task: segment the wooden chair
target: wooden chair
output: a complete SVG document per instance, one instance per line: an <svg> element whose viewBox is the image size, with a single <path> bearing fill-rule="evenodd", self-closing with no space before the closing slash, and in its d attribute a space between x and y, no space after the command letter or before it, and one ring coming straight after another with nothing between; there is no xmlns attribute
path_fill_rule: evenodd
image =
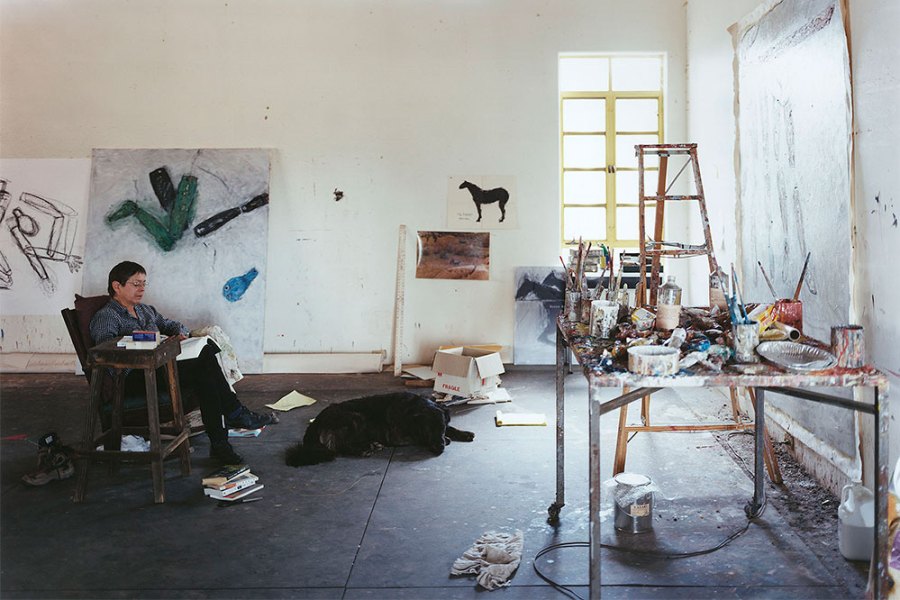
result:
<svg viewBox="0 0 900 600"><path fill-rule="evenodd" d="M745 415L741 413L738 401L736 388L730 388L731 405L733 422L673 425L652 425L650 418L650 396L644 396L641 402L641 425L627 425L627 418L628 404L620 408L616 447L613 469L613 477L624 470L627 451L628 436L632 433L643 432L671 432L675 431L688 432L711 431L742 431L754 428L754 422ZM778 484L782 483L781 473L767 429L764 428L763 438L764 442L763 456L766 469L772 482ZM754 396L753 389L747 389L752 400Z"/></svg>
<svg viewBox="0 0 900 600"><path fill-rule="evenodd" d="M91 388L91 399L86 413L82 447L78 452L78 477L74 501L79 502L84 498L88 467L91 460L109 461L114 473L122 462L150 463L153 471L155 502L164 502L162 460L177 451L183 476L190 473L189 438L190 429L184 418L174 359L177 349L167 363L167 381L157 393L155 370L144 364L147 382L147 388L156 398L152 406L147 403L147 393L125 395L123 366L137 366L116 364L115 360L104 362L109 353L100 356L101 363L111 368L91 368L97 356L92 356L89 326L93 314L109 301L108 296L83 297L76 295L75 309L64 308L61 313L80 362ZM135 434L150 438L151 452L121 452L121 439L123 434ZM94 432L99 419L101 435L95 437ZM173 441L162 447L162 438ZM99 443L103 443L103 450L94 450Z"/></svg>

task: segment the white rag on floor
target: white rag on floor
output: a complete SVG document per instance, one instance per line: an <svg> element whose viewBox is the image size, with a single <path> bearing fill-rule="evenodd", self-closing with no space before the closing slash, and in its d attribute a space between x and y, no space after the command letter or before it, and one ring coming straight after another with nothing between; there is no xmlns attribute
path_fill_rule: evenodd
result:
<svg viewBox="0 0 900 600"><path fill-rule="evenodd" d="M509 580L519 565L523 549L523 534L521 530L516 530L515 534L491 532L487 532L477 539L471 548L455 561L451 569L451 575L461 575L478 574L477 583L488 590L492 590L509 585Z"/></svg>

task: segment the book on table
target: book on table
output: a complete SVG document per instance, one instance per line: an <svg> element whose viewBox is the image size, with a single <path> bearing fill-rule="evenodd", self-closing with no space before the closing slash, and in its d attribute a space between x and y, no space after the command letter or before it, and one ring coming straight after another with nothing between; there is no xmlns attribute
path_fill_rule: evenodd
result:
<svg viewBox="0 0 900 600"><path fill-rule="evenodd" d="M241 475L249 471L249 466L244 464L230 465L225 465L203 477L201 482L203 486L219 486L235 479Z"/></svg>
<svg viewBox="0 0 900 600"><path fill-rule="evenodd" d="M227 495L207 494L211 497L218 500L227 502L240 500L264 488L264 484L259 483L255 483L252 485Z"/></svg>
<svg viewBox="0 0 900 600"><path fill-rule="evenodd" d="M226 483L216 486L207 485L202 488L205 495L220 499L224 497L254 485L258 482L258 477L250 472L246 472L240 476Z"/></svg>

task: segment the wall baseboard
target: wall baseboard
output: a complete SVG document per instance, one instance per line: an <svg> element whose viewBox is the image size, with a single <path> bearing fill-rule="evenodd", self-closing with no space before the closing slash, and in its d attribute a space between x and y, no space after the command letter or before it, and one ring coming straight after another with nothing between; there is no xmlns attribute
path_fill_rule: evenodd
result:
<svg viewBox="0 0 900 600"><path fill-rule="evenodd" d="M265 354L263 361L263 373L377 373L382 371L384 356L381 351L371 353L343 353ZM75 354L55 353L0 353L0 373L71 373L80 374L81 370Z"/></svg>

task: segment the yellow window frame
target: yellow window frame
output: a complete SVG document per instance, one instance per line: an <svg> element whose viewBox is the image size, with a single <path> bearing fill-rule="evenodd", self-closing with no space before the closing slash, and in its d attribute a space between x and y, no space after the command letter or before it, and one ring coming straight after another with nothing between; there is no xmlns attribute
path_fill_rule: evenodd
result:
<svg viewBox="0 0 900 600"><path fill-rule="evenodd" d="M619 239L616 220L616 208L627 206L638 207L638 197L629 200L617 198L616 177L608 176L619 171L637 171L637 167L617 167L616 141L617 135L657 135L658 143L664 143L664 116L663 89L645 92L635 91L561 92L559 100L559 161L560 219L560 235L561 247L571 246L579 240L565 239L565 209L570 207L587 208L598 208L605 207L606 227L604 239L585 240L596 244L603 243L613 248L638 248L637 231L633 239ZM615 111L616 101L623 99L656 99L658 104L657 131L617 131L615 127ZM573 99L605 99L605 131L588 131L566 132L563 125L563 106L565 101ZM565 136L603 135L605 140L606 166L591 168L565 168L564 143ZM606 172L605 183L605 203L584 204L565 204L565 173L578 171L589 172ZM646 203L647 208L652 208L653 203ZM647 172L656 168L646 168Z"/></svg>

